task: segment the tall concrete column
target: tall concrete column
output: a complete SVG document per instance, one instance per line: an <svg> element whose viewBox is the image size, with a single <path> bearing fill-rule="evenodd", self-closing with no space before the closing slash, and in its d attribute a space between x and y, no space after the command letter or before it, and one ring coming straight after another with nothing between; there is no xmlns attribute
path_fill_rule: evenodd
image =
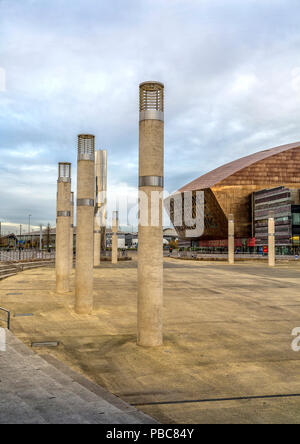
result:
<svg viewBox="0 0 300 444"><path fill-rule="evenodd" d="M106 250L106 230L107 208L107 150L101 150L101 193L102 197L101 208L101 246L100 250L103 252L107 251Z"/></svg>
<svg viewBox="0 0 300 444"><path fill-rule="evenodd" d="M274 267L275 265L275 223L274 212L270 212L269 214L268 221L268 260L269 266Z"/></svg>
<svg viewBox="0 0 300 444"><path fill-rule="evenodd" d="M70 241L69 233L71 210L71 206L70 202L71 196L71 163L59 163L58 179L57 186L57 212L56 235L56 291L59 293L65 293L69 291L69 277L70 273L69 266L69 239Z"/></svg>
<svg viewBox="0 0 300 444"><path fill-rule="evenodd" d="M233 214L231 214L229 215L228 224L228 260L229 264L234 264L235 259L234 256L234 245L235 235L234 218Z"/></svg>
<svg viewBox="0 0 300 444"><path fill-rule="evenodd" d="M42 251L42 247L43 231L43 227L44 226L40 225L40 234L39 247L40 251Z"/></svg>
<svg viewBox="0 0 300 444"><path fill-rule="evenodd" d="M141 346L160 346L163 342L163 241L162 218L162 195L164 183L164 84L157 82L145 82L140 85L140 112L139 135L139 221L138 244L138 328L137 344Z"/></svg>
<svg viewBox="0 0 300 444"><path fill-rule="evenodd" d="M95 153L95 210L94 233L94 266L99 266L101 262L101 251L103 247L103 242L102 238L104 232L106 236L105 230L106 220L106 205L107 175L107 150L97 150Z"/></svg>
<svg viewBox="0 0 300 444"><path fill-rule="evenodd" d="M112 224L112 264L117 264L118 262L118 233L119 223L118 219L119 219L118 211L114 211L113 213Z"/></svg>
<svg viewBox="0 0 300 444"><path fill-rule="evenodd" d="M73 255L74 249L74 192L71 192L71 209L70 228L70 240L69 244L70 250L70 273L71 273L73 268L74 254Z"/></svg>
<svg viewBox="0 0 300 444"><path fill-rule="evenodd" d="M76 276L75 283L76 287L75 294L75 311L79 314L91 314L93 307L93 272L94 254L93 250L94 244L94 194L95 172L95 139L93 135L78 135L78 155L77 178L77 212L76 235Z"/></svg>
<svg viewBox="0 0 300 444"><path fill-rule="evenodd" d="M101 244L101 228L99 222L99 215L96 214L95 216L94 225L94 267L100 266L101 262L101 256L100 252Z"/></svg>

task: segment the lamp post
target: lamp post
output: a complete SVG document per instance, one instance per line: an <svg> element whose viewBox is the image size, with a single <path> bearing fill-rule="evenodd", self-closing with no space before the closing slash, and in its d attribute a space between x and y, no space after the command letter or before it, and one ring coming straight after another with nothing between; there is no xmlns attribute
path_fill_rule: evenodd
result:
<svg viewBox="0 0 300 444"><path fill-rule="evenodd" d="M74 257L73 245L74 243L74 192L71 192L71 209L70 228L70 238L69 245L70 251L69 255L70 263L70 274L72 273Z"/></svg>
<svg viewBox="0 0 300 444"><path fill-rule="evenodd" d="M268 262L270 267L274 267L275 265L275 220L274 211L270 211L268 217Z"/></svg>
<svg viewBox="0 0 300 444"><path fill-rule="evenodd" d="M229 214L228 223L228 260L229 264L233 265L235 261L234 251L235 237L235 227L234 216L233 214Z"/></svg>
<svg viewBox="0 0 300 444"><path fill-rule="evenodd" d="M22 226L20 223L20 234L19 249L19 260L21 260L21 244L22 246L21 242L22 230Z"/></svg>
<svg viewBox="0 0 300 444"><path fill-rule="evenodd" d="M141 346L159 346L163 344L163 321L162 317L163 307L163 241L162 218L162 196L164 184L164 85L159 82L145 82L140 85L140 111L139 134L139 215L138 250L138 334L137 343Z"/></svg>
<svg viewBox="0 0 300 444"><path fill-rule="evenodd" d="M107 150L97 150L95 153L95 209L94 232L94 266L99 266L101 262L101 250L105 250L104 241L105 236L106 238L106 202L107 180Z"/></svg>
<svg viewBox="0 0 300 444"><path fill-rule="evenodd" d="M75 296L75 311L79 314L91 314L93 309L93 284L94 250L94 206L95 184L95 136L83 134L78 136L78 153L77 176L77 212L76 235L76 257Z"/></svg>
<svg viewBox="0 0 300 444"><path fill-rule="evenodd" d="M28 216L28 229L29 245L30 249L31 247L31 240L30 236L31 224L30 225L32 215L30 213Z"/></svg>
<svg viewBox="0 0 300 444"><path fill-rule="evenodd" d="M57 212L56 235L56 289L57 293L65 293L69 291L70 265L70 261L69 257L70 251L69 245L70 241L70 229L71 207L71 163L59 163L58 168L57 195Z"/></svg>
<svg viewBox="0 0 300 444"><path fill-rule="evenodd" d="M118 262L118 233L119 217L119 213L118 211L114 211L113 213L112 220L112 264L117 264Z"/></svg>
<svg viewBox="0 0 300 444"><path fill-rule="evenodd" d="M42 243L43 231L43 227L41 223L40 228L40 233L39 248L41 252L42 250Z"/></svg>

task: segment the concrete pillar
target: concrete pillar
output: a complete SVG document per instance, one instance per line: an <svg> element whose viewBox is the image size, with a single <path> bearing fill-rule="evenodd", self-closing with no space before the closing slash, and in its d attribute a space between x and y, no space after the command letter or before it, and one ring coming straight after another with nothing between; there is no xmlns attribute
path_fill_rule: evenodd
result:
<svg viewBox="0 0 300 444"><path fill-rule="evenodd" d="M106 201L107 179L107 150L97 150L95 153L95 210L94 233L94 266L99 266L101 262L101 251L103 247L103 241L102 239L104 233L106 237L106 232L105 228L106 224Z"/></svg>
<svg viewBox="0 0 300 444"><path fill-rule="evenodd" d="M94 194L95 172L95 141L93 135L78 135L78 156L77 179L77 212L76 235L76 259L75 300L75 311L79 314L91 314L93 307L93 271L94 255L93 251L94 243Z"/></svg>
<svg viewBox="0 0 300 444"><path fill-rule="evenodd" d="M100 266L101 262L101 256L100 252L101 244L101 228L99 222L99 215L96 214L95 216L94 225L94 267Z"/></svg>
<svg viewBox="0 0 300 444"><path fill-rule="evenodd" d="M268 262L270 267L274 267L275 265L275 223L274 212L270 212L269 214L268 221Z"/></svg>
<svg viewBox="0 0 300 444"><path fill-rule="evenodd" d="M69 266L69 233L71 210L70 200L71 188L71 163L59 163L59 167L57 187L57 212L56 235L56 291L59 293L65 293L69 291L69 277L70 273Z"/></svg>
<svg viewBox="0 0 300 444"><path fill-rule="evenodd" d="M43 231L43 227L44 226L40 225L40 232L39 247L40 251L42 251L42 247Z"/></svg>
<svg viewBox="0 0 300 444"><path fill-rule="evenodd" d="M114 211L113 213L112 224L112 264L117 264L118 262L118 233L119 223L118 219L119 219L118 211Z"/></svg>
<svg viewBox="0 0 300 444"><path fill-rule="evenodd" d="M74 255L74 192L71 192L71 209L70 228L70 240L69 244L70 250L69 256L70 254L70 273L71 273L73 269Z"/></svg>
<svg viewBox="0 0 300 444"><path fill-rule="evenodd" d="M234 218L233 214L230 214L228 220L228 260L229 264L234 264L235 259L234 254L234 243L235 237Z"/></svg>
<svg viewBox="0 0 300 444"><path fill-rule="evenodd" d="M101 150L101 193L102 197L101 208L101 246L100 250L103 252L107 251L106 250L106 231L107 209L107 151L105 150Z"/></svg>
<svg viewBox="0 0 300 444"><path fill-rule="evenodd" d="M164 85L158 82L145 82L140 85L140 112L139 135L139 221L138 244L138 328L137 344L141 346L159 346L163 344L163 241L162 218L162 195L164 183Z"/></svg>

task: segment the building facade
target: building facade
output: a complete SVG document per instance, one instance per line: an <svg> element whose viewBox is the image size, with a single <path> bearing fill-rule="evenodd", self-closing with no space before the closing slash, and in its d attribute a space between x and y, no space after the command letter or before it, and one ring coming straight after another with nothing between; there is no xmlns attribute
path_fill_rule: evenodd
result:
<svg viewBox="0 0 300 444"><path fill-rule="evenodd" d="M255 227L253 221L253 194L263 190L282 187L292 190L300 190L300 142L289 144L261 151L226 164L194 180L180 189L176 193L165 200L165 206L179 237L179 245L186 247L203 247L227 248L228 220L229 214L233 214L235 222L235 235L237 248L253 248L255 244ZM193 227L187 225L185 221L185 211L191 211L194 217L203 228L199 236L190 236ZM192 196L190 209L182 203L183 223L176 223L176 206L181 205L178 199L184 202L188 193ZM203 206L197 211L196 198L200 191L203 196ZM292 206L290 215L281 217L292 217L292 211L296 211L296 207ZM286 205L297 205L295 200L295 203ZM282 234L288 235L286 231Z"/></svg>
<svg viewBox="0 0 300 444"><path fill-rule="evenodd" d="M299 246L300 226L300 194L299 189L289 189L285 187L278 187L264 190L253 193L253 223L255 242L255 246L268 246L268 216L272 211L275 219L275 242L276 246L280 247Z"/></svg>

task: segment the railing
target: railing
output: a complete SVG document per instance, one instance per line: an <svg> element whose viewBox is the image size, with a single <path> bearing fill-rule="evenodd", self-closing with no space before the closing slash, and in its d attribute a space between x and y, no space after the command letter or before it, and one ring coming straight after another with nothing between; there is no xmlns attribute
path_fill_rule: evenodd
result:
<svg viewBox="0 0 300 444"><path fill-rule="evenodd" d="M118 259L124 258L128 258L128 251L126 250L120 250L119 248L118 253ZM110 250L106 250L105 252L101 252L101 256L111 258L112 256L112 251Z"/></svg>
<svg viewBox="0 0 300 444"><path fill-rule="evenodd" d="M0 312L3 312L7 314L7 318L6 319L0 318L0 321L3 321L7 323L7 329L10 330L10 327L11 315L10 311L0 307Z"/></svg>
<svg viewBox="0 0 300 444"><path fill-rule="evenodd" d="M180 251L174 250L171 254L167 251L164 252L164 256L183 258L197 259L198 258L228 258L228 252L218 253L200 253L196 251ZM235 258L254 259L268 259L268 253L261 254L255 253L248 253L240 252L235 254ZM300 260L298 255L282 255L276 254L276 259L281 260Z"/></svg>
<svg viewBox="0 0 300 444"><path fill-rule="evenodd" d="M44 259L54 259L55 257L55 252L51 252L51 253L45 251L31 250L13 250L11 251L0 251L0 262L3 261L11 261L15 262L23 260Z"/></svg>

